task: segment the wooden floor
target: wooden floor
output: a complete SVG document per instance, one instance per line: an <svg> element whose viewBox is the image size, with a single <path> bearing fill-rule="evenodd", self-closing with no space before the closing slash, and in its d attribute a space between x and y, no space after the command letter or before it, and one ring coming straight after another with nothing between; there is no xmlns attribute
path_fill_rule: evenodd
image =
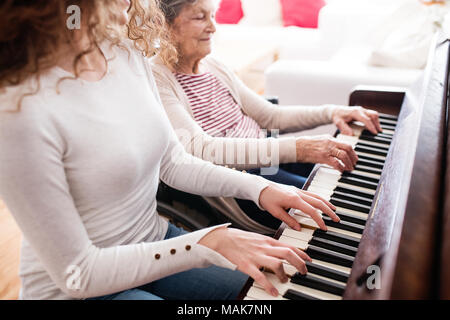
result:
<svg viewBox="0 0 450 320"><path fill-rule="evenodd" d="M13 299L17 299L20 287L20 281L18 275L21 233L12 217L3 202L0 199L0 300Z"/></svg>

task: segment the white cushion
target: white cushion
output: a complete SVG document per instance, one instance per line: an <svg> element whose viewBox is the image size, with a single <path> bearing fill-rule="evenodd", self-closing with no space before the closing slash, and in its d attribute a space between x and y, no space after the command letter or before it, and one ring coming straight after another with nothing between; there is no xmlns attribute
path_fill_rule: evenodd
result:
<svg viewBox="0 0 450 320"><path fill-rule="evenodd" d="M241 0L242 8L244 15L239 24L243 25L264 26L282 26L283 24L282 16L281 5L279 0Z"/></svg>
<svg viewBox="0 0 450 320"><path fill-rule="evenodd" d="M448 6L429 6L416 2L407 1L402 6L386 19L381 21L377 29L373 34L374 41L372 54L369 61L372 65L409 68L423 68L426 64L429 50L434 34L438 31L437 22L440 23L448 10Z"/></svg>

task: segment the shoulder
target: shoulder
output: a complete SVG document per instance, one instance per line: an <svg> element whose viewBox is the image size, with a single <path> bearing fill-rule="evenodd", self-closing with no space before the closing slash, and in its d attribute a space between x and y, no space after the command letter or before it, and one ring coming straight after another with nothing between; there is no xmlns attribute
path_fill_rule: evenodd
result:
<svg viewBox="0 0 450 320"><path fill-rule="evenodd" d="M149 59L149 63L152 70L154 74L155 78L162 80L163 79L170 79L172 75L172 72L169 67L165 65L161 58L157 55Z"/></svg>

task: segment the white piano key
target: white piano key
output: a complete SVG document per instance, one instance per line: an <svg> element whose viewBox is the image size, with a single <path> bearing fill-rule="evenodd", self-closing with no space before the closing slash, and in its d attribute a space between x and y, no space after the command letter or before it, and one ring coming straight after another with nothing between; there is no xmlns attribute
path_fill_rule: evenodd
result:
<svg viewBox="0 0 450 320"><path fill-rule="evenodd" d="M308 242L313 236L313 234L315 230L308 228L302 228L302 230L300 231L295 230L290 228L291 227L287 227L283 230L282 235L284 236L296 239L301 240Z"/></svg>
<svg viewBox="0 0 450 320"><path fill-rule="evenodd" d="M265 274L268 279L278 290L281 297L288 289L292 289L322 300L341 300L342 297L332 294L300 285L295 284L290 282L285 283L281 283L275 274L267 273L265 271ZM254 286L263 289L259 284L255 282Z"/></svg>
<svg viewBox="0 0 450 320"><path fill-rule="evenodd" d="M347 213L361 218L367 219L368 215L367 213L362 212L354 210L341 207L335 205L337 211L339 211L343 213ZM339 216L339 213L336 214Z"/></svg>
<svg viewBox="0 0 450 320"><path fill-rule="evenodd" d="M370 173L362 171L355 169L356 170L352 170L351 173L360 175L361 176L370 178L379 179L381 178L381 175Z"/></svg>
<svg viewBox="0 0 450 320"><path fill-rule="evenodd" d="M371 195L375 195L376 191L376 190L366 188L358 186L352 185L346 183L338 182L336 186L349 189L350 190L356 191L360 191Z"/></svg>
<svg viewBox="0 0 450 320"><path fill-rule="evenodd" d="M328 231L336 232L337 233L350 236L354 238L361 239L362 235L357 233L351 232L349 231L327 226Z"/></svg>
<svg viewBox="0 0 450 320"><path fill-rule="evenodd" d="M298 270L296 268L286 261L283 261L283 267L286 274L290 277L292 277Z"/></svg>
<svg viewBox="0 0 450 320"><path fill-rule="evenodd" d="M389 145L381 143L371 141L362 139L361 138L358 142L373 146L374 147L378 147L387 148L385 147L389 148Z"/></svg>
<svg viewBox="0 0 450 320"><path fill-rule="evenodd" d="M328 200L331 196L333 193L333 191L327 190L315 186L311 186L311 184L307 190L308 191L312 192L321 196Z"/></svg>
<svg viewBox="0 0 450 320"><path fill-rule="evenodd" d="M384 161L386 160L386 157L378 155L376 155L369 153L358 151L356 151L356 154L359 156L365 156L371 159L374 159Z"/></svg>
<svg viewBox="0 0 450 320"><path fill-rule="evenodd" d="M308 246L308 242L306 241L293 238L281 235L279 239L278 240L283 243L289 245L296 247L302 250L306 250Z"/></svg>
<svg viewBox="0 0 450 320"><path fill-rule="evenodd" d="M311 228L319 229L319 228L316 222L312 219L305 216L305 214L298 210L295 210L294 213L293 218L303 226ZM335 232L341 234L350 236L359 239L361 239L361 235L350 231L344 230L338 228L327 226L327 230Z"/></svg>
<svg viewBox="0 0 450 320"><path fill-rule="evenodd" d="M343 272L349 275L350 275L351 271L351 268L346 267L323 261L316 259L312 259L312 263L326 267L327 267L333 270Z"/></svg>
<svg viewBox="0 0 450 320"><path fill-rule="evenodd" d="M352 185L346 183L338 182L334 185L330 185L325 182L327 181L320 181L322 180L310 184L312 185L324 188L324 189L328 189L329 191L334 190L337 186L344 188L355 191L360 191L366 193L370 195L374 195L376 191L376 190L366 188L358 186Z"/></svg>
<svg viewBox="0 0 450 320"><path fill-rule="evenodd" d="M382 129L382 133L387 134L393 135L396 133L392 130L386 129Z"/></svg>
<svg viewBox="0 0 450 320"><path fill-rule="evenodd" d="M358 168L370 170L379 172L379 173L381 177L382 169L372 167L358 164L356 167Z"/></svg>
<svg viewBox="0 0 450 320"><path fill-rule="evenodd" d="M256 282L249 290L247 294L247 297L257 300L288 300L284 298L281 296L285 293L283 292L279 292L279 295L276 297L266 292L263 288L256 286L255 287Z"/></svg>

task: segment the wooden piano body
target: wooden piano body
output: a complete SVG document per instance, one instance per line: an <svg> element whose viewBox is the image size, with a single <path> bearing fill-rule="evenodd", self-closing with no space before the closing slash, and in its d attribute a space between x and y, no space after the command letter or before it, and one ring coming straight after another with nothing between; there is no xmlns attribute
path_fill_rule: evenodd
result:
<svg viewBox="0 0 450 320"><path fill-rule="evenodd" d="M351 94L350 105L361 105L384 113L398 116L398 122L364 230L343 295L343 299L417 299L450 298L450 155L448 145L449 129L448 124L449 58L450 42L437 34L435 44L430 52L427 66L423 78L406 91L360 88ZM369 267L375 265L379 267L381 278L380 287L370 289L365 282L371 274ZM310 184L319 166L316 166L306 184L305 189ZM282 224L275 237L279 237L286 225ZM251 286L250 280L243 292Z"/></svg>

